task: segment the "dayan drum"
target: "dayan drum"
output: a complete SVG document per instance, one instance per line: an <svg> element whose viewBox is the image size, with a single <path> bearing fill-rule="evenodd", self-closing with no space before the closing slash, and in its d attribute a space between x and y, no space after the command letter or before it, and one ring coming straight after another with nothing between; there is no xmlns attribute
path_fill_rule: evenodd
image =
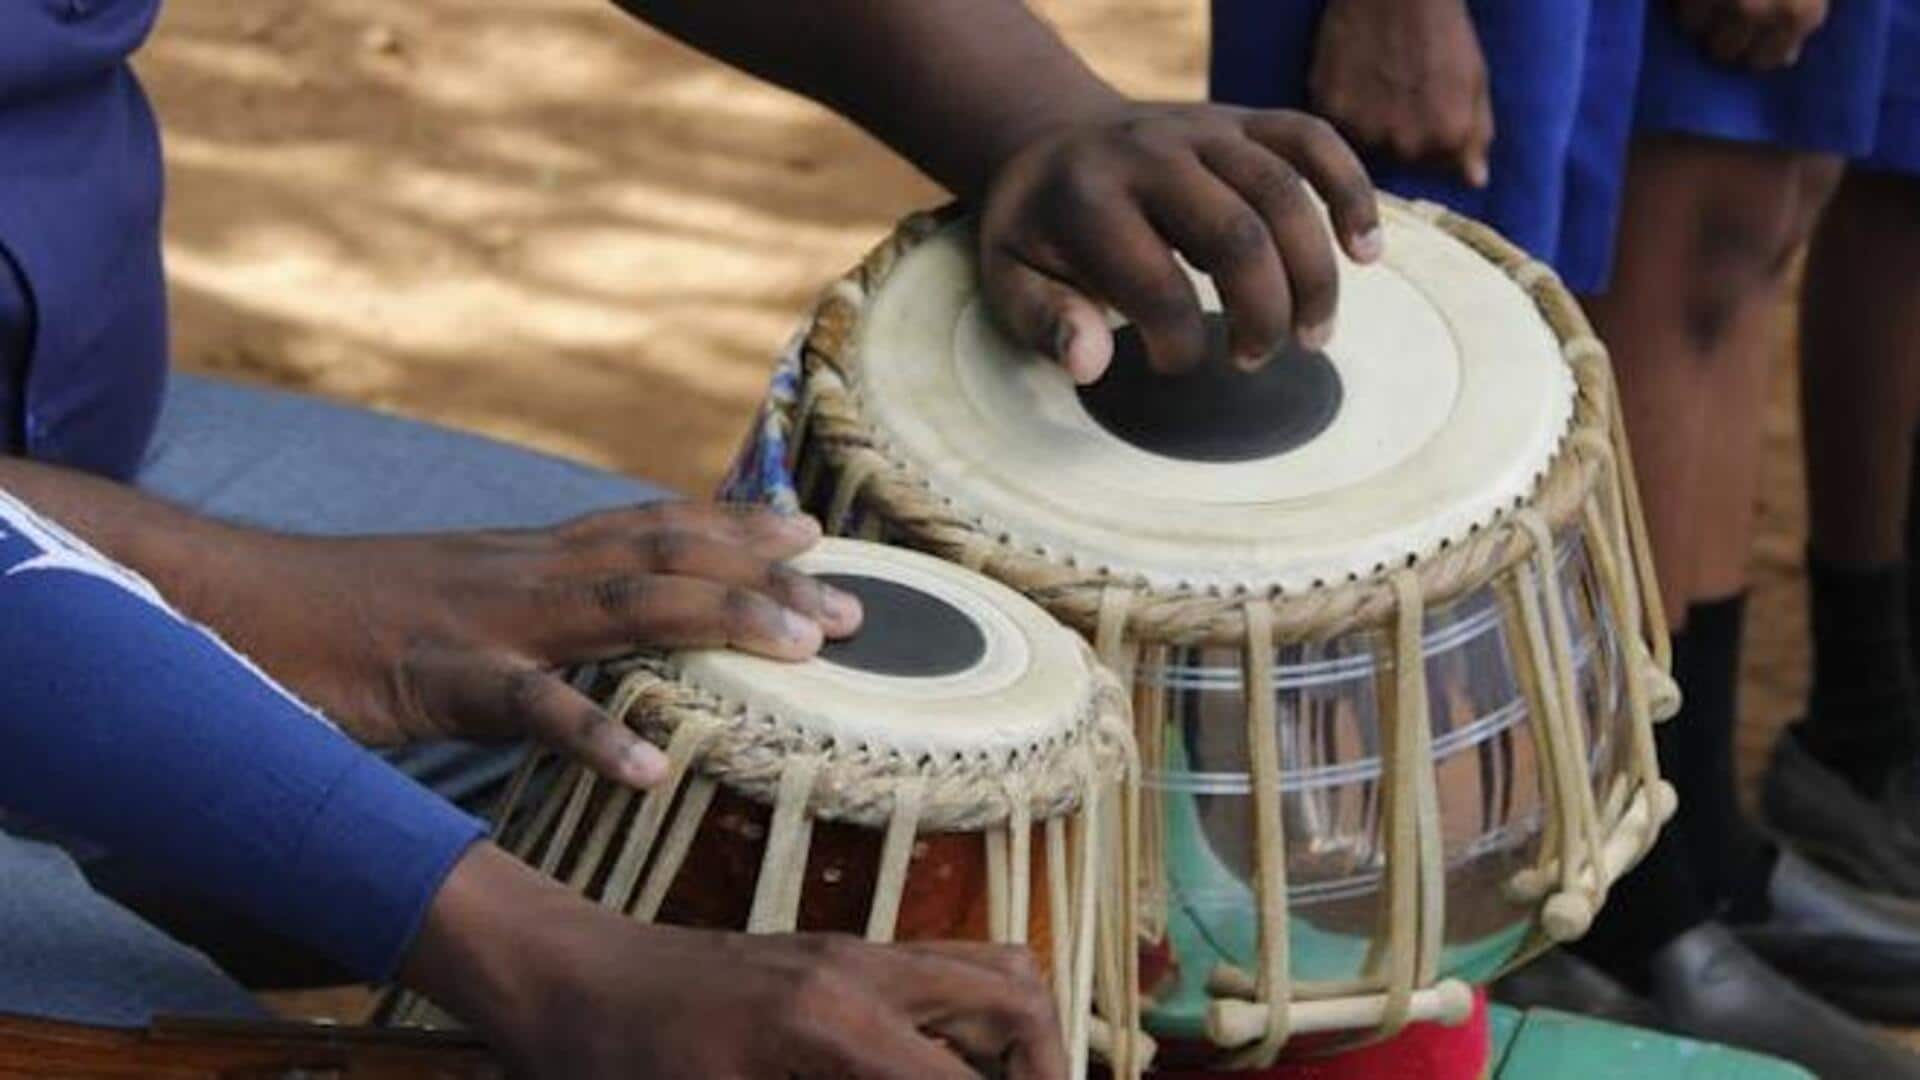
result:
<svg viewBox="0 0 1920 1080"><path fill-rule="evenodd" d="M1125 1075L1136 1074L1149 1044L1112 1033L1139 1030L1130 986L1134 909L1125 881L1136 849L1137 769L1123 686L1095 662L1087 645L1029 601L998 583L920 553L830 538L794 564L861 598L866 618L855 637L829 643L813 661L791 664L720 649L645 656L612 665L591 680L608 713L667 749L669 778L643 796L570 765L533 794L554 764L532 754L514 779L496 819L497 837L509 850L600 903L647 921L754 932L841 931L876 940L987 940L1031 945L1049 978L1079 1076L1093 1044ZM433 1016L413 1000L396 1008L401 1024Z"/></svg>
<svg viewBox="0 0 1920 1080"><path fill-rule="evenodd" d="M1148 797L1140 881L1149 1030L1234 1065L1270 1064L1284 1046L1328 1049L1420 1019L1463 1019L1476 983L1585 930L1612 883L1649 848L1675 797L1657 773L1649 722L1676 707L1661 613L1604 349L1552 272L1478 225L1435 207L1383 199L1387 255L1375 266L1341 265L1341 316L1325 353L1287 351L1250 376L1217 357L1195 375L1163 379L1146 366L1138 332L1116 322L1116 363L1089 389L999 334L978 294L969 221L915 217L819 301L727 486L729 495L806 506L830 529L920 548L1010 583L1093 641L1103 661L1130 679ZM1194 275L1205 306L1219 307L1209 281ZM1216 355L1225 334L1210 315Z"/></svg>

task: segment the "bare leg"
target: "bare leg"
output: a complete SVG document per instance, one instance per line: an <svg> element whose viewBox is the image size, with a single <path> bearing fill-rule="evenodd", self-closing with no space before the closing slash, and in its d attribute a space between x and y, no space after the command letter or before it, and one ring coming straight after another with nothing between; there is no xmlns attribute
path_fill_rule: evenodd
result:
<svg viewBox="0 0 1920 1080"><path fill-rule="evenodd" d="M1846 177L1810 252L1802 314L1802 402L1810 516L1809 571L1815 673L1807 720L1795 730L1800 743L1827 768L1844 776L1862 797L1876 801L1888 792L1888 778L1920 751L1920 693L1916 693L1904 549L1916 419L1920 412L1920 179L1855 172ZM1791 832L1807 815L1774 815Z"/></svg>
<svg viewBox="0 0 1920 1080"><path fill-rule="evenodd" d="M1766 367L1775 345L1776 313L1791 256L1805 236L1839 173L1833 160L1703 139L1645 138L1633 147L1614 284L1588 304L1613 354L1668 615L1680 627L1692 602L1736 594L1742 586L1752 523Z"/></svg>
<svg viewBox="0 0 1920 1080"><path fill-rule="evenodd" d="M1630 161L1614 284L1588 305L1614 357L1666 608L1676 628L1695 622L1676 638L1676 673L1687 699L1684 716L1661 729L1663 764L1681 791L1681 816L1646 862L1613 895L1586 953L1604 963L1607 955L1644 959L1709 917L1710 907L1762 862L1757 841L1734 809L1730 747L1744 571L1753 518L1761 406L1787 268L1839 173L1831 160L1701 139L1659 138L1636 142Z"/></svg>
<svg viewBox="0 0 1920 1080"><path fill-rule="evenodd" d="M1802 317L1802 403L1808 478L1811 553L1823 561L1840 566L1884 566L1904 559L1904 531L1916 419L1920 417L1920 179L1854 172L1845 179L1810 251Z"/></svg>

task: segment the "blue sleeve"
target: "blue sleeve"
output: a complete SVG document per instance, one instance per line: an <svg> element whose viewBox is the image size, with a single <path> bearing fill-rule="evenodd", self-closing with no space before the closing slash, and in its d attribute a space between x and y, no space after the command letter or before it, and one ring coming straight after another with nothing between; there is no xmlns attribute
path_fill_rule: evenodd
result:
<svg viewBox="0 0 1920 1080"><path fill-rule="evenodd" d="M208 898L304 942L372 981L390 977L451 866L482 831L480 824L355 744L206 631L179 617L143 579L117 566L0 491L0 805L56 828L70 831L166 874Z"/></svg>

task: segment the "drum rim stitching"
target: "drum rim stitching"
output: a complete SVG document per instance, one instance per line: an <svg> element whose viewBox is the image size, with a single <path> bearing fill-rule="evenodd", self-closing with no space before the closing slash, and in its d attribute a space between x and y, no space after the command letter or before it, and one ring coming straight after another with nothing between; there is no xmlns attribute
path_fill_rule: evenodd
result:
<svg viewBox="0 0 1920 1080"><path fill-rule="evenodd" d="M1182 644L1232 644L1245 636L1245 600L1262 590L1165 589L1021 546L1009 532L968 516L902 462L858 412L856 387L844 364L861 303L836 286L827 290L810 317L800 354L813 405L805 431L793 430L793 438L818 441L819 451L840 471L863 458L867 476L861 496L886 508L888 521L911 544L952 560L968 546L987 546L988 574L1014 584L1068 624L1087 633L1097 617L1099 592L1118 581L1136 592L1128 629ZM1556 337L1576 382L1573 414L1543 474L1507 509L1460 538L1360 577L1295 591L1263 590L1274 606L1278 641L1320 640L1363 626L1384 626L1393 613L1390 573L1408 567L1419 575L1429 603L1442 603L1483 586L1527 558L1532 546L1511 512L1531 501L1556 532L1579 522L1584 498L1604 477L1574 434L1584 431L1606 432L1612 420L1606 352L1577 303L1555 274L1534 272L1526 292ZM861 302L888 274L899 257L959 215L955 207L911 216L849 275ZM1515 279L1537 262L1484 225L1443 210L1434 223ZM1313 600L1311 613L1301 614L1302 600Z"/></svg>
<svg viewBox="0 0 1920 1080"><path fill-rule="evenodd" d="M1090 752L1104 781L1119 783L1126 755L1121 727L1109 718L1127 713L1126 692L1112 672L1093 664L1093 690L1065 731L1012 751L992 750L969 756L943 755L945 761L909 756L882 746L853 747L675 679L671 657L649 653L612 665L610 674L631 690L631 705L616 718L659 745L692 716L719 720L720 727L697 762L698 771L757 801L769 802L785 761L795 753L825 754L827 760L809 803L816 819L884 829L893 812L894 790L907 779L926 781L921 818L923 832L959 832L1004 824L1011 818L1008 777L1017 777L1029 794L1029 813L1036 822L1079 810L1081 777L1076 759L1083 747Z"/></svg>

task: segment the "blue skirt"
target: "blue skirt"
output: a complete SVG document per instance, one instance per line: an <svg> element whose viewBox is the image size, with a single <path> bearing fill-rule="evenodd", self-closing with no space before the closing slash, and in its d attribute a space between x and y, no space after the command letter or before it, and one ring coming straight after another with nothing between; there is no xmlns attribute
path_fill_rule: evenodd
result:
<svg viewBox="0 0 1920 1080"><path fill-rule="evenodd" d="M1888 27L1885 68L1885 81L1873 148L1860 162L1867 168L1920 175L1920 0L1894 0Z"/></svg>
<svg viewBox="0 0 1920 1080"><path fill-rule="evenodd" d="M1473 190L1446 172L1380 160L1368 161L1380 186L1405 196L1432 199L1489 223L1548 263L1578 292L1602 289L1610 271L1629 138L1636 132L1676 132L1836 154L1891 168L1920 164L1920 0L1835 0L1828 21L1809 41L1794 69L1761 77L1715 66L1672 19L1666 0L1473 0L1469 5L1487 62L1495 127L1489 188ZM1214 99L1251 106L1305 108L1311 51L1325 0L1215 0L1211 81Z"/></svg>

